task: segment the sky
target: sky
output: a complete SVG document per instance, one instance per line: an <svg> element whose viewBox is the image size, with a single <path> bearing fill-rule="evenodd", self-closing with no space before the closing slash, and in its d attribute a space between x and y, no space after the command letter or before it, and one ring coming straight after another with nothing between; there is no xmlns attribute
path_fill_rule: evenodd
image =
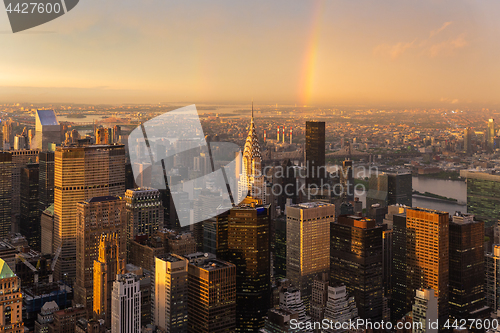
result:
<svg viewBox="0 0 500 333"><path fill-rule="evenodd" d="M452 108L466 106L490 107L500 103L500 23L497 16L500 11L500 2L496 0L423 0L419 1L375 0L340 1L330 0L277 0L269 1L199 0L181 1L159 0L82 0L74 9L58 19L24 32L12 34L5 10L0 10L0 101L11 102L136 103L180 102L185 103L246 103L254 99L256 103L312 105L352 105L371 104L426 105Z"/></svg>

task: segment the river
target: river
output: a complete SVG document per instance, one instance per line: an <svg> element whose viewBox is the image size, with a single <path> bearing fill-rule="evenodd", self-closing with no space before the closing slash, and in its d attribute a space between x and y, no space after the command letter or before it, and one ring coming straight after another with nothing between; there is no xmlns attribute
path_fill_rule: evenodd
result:
<svg viewBox="0 0 500 333"><path fill-rule="evenodd" d="M413 189L420 192L428 192L451 198L457 199L461 202L466 202L466 183L462 180L449 180L435 179L424 177L413 177L412 182ZM437 200L432 198L428 198L420 196L413 196L412 205L414 207L419 207L433 209L448 212L452 215L456 211L467 212L467 207L465 205L443 200ZM359 196L359 197L362 202L364 207L366 206L366 191Z"/></svg>

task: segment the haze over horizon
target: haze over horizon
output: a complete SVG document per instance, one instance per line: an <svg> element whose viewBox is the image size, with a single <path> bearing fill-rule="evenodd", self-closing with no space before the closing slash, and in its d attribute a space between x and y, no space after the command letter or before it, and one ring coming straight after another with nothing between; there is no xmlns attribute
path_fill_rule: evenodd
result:
<svg viewBox="0 0 500 333"><path fill-rule="evenodd" d="M430 105L448 107L491 106L500 104L500 65L498 59L500 51L500 23L495 16L500 10L499 1L443 1L397 2L366 0L356 2L316 0L310 2L292 1L254 1L250 3L223 1L164 2L149 0L139 2L114 0L102 1L87 0L80 3L73 11L45 25L12 35L5 10L0 11L0 38L3 51L0 55L0 101L11 102L136 103L152 103L179 101L189 103L245 103L254 99L261 103L311 105L349 104Z"/></svg>

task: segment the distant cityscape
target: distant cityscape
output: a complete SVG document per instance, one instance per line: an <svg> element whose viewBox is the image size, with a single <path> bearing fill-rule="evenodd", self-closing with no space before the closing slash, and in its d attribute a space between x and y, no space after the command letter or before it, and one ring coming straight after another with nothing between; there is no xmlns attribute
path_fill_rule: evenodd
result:
<svg viewBox="0 0 500 333"><path fill-rule="evenodd" d="M154 105L17 104L0 104L0 331L45 333L122 332L226 333L231 332L273 333L394 332L499 332L500 310L500 111L489 109L403 109L356 106L321 107L289 105L196 105L204 134L209 143L229 142L241 148L241 154L213 144L207 151L196 149L198 143L168 137L148 137L143 147L130 133L138 127L146 135L145 122L185 106L165 103ZM232 162L236 155L242 157L232 174L224 173L227 189L216 186L215 171ZM138 156L160 159L166 187L156 186L151 177L157 165ZM185 150L185 154L162 158L166 151Z"/></svg>

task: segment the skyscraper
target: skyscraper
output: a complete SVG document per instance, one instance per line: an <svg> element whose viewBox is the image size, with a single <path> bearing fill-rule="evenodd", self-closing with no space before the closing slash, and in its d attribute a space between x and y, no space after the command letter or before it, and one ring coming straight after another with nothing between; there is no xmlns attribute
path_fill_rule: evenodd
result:
<svg viewBox="0 0 500 333"><path fill-rule="evenodd" d="M450 248L449 267L449 299L450 317L457 319L468 319L471 313L484 307L485 305L485 289L484 285L485 281L484 258L484 222L480 221L475 221L473 216L469 214L457 213L452 218L449 228L449 244Z"/></svg>
<svg viewBox="0 0 500 333"><path fill-rule="evenodd" d="M36 114L35 125L36 132L35 137L35 148L43 151L48 150L48 143L55 143L57 144L61 142L61 130L60 125L53 110L37 110Z"/></svg>
<svg viewBox="0 0 500 333"><path fill-rule="evenodd" d="M436 297L438 298L438 315L440 320L444 320L448 318L448 305L449 259L449 214L445 212L421 208L408 208L406 212L406 245L408 288L413 291L421 288L426 289L433 289Z"/></svg>
<svg viewBox="0 0 500 333"><path fill-rule="evenodd" d="M214 207L218 207L222 202L222 197L219 192L212 191L207 189L202 189L198 197L194 211L195 221L202 221L206 220L211 217L205 214L212 212ZM199 222L194 224L193 225L193 235L196 241L197 246L197 250L200 251L203 249L203 222Z"/></svg>
<svg viewBox="0 0 500 333"><path fill-rule="evenodd" d="M317 274L313 281L311 302L310 311L311 319L315 322L319 322L323 320L324 316L325 307L328 300L329 274L327 273Z"/></svg>
<svg viewBox="0 0 500 333"><path fill-rule="evenodd" d="M412 206L412 177L411 173L384 173L377 175L372 175L369 182L369 187L367 195L367 207L371 207L374 204L379 204L384 207L397 204L401 205Z"/></svg>
<svg viewBox="0 0 500 333"><path fill-rule="evenodd" d="M495 149L494 148L495 128L494 119L490 119L488 120L487 139L487 146L489 151L491 152Z"/></svg>
<svg viewBox="0 0 500 333"><path fill-rule="evenodd" d="M141 333L141 296L140 283L139 278L134 274L129 273L117 275L116 279L113 283L111 313L111 333Z"/></svg>
<svg viewBox="0 0 500 333"><path fill-rule="evenodd" d="M159 190L148 188L139 188L135 189L129 189L125 192L125 196L127 216L127 239L134 240L136 236L153 236L159 229L163 227L163 207Z"/></svg>
<svg viewBox="0 0 500 333"><path fill-rule="evenodd" d="M374 220L358 217L341 215L336 223L331 223L331 246L330 285L344 284L349 294L355 297L360 318L365 319L369 318L375 321L382 319L383 296L382 247L382 226L377 226Z"/></svg>
<svg viewBox="0 0 500 333"><path fill-rule="evenodd" d="M402 212L400 211L392 216L393 230L393 259L392 266L393 272L392 276L391 313L391 321L394 323L403 318L411 309L412 299L414 296L412 291L410 288L407 273L407 236L406 213L406 209ZM390 207L390 212L391 212L392 207Z"/></svg>
<svg viewBox="0 0 500 333"><path fill-rule="evenodd" d="M188 332L197 333L213 333L234 332L236 323L236 267L232 264L215 258L214 254L208 254L196 253L185 257L189 260L188 271Z"/></svg>
<svg viewBox="0 0 500 333"><path fill-rule="evenodd" d="M313 279L317 274L329 272L330 264L330 250L329 246L330 232L330 224L334 222L335 218L335 205L316 202L310 202L286 207L287 223L287 250L286 276L291 282L293 286L299 289L307 311L309 311L310 305L310 300L312 291Z"/></svg>
<svg viewBox="0 0 500 333"><path fill-rule="evenodd" d="M38 163L38 157L39 151L35 150L21 150L17 151L11 151L12 157L12 214L15 218L12 222L14 231L19 232L19 227L20 203L21 179L21 169L25 167L31 163Z"/></svg>
<svg viewBox="0 0 500 333"><path fill-rule="evenodd" d="M345 159L342 164L342 169L340 175L340 181L342 192L342 196L343 200L349 202L354 200L354 178L353 161L349 159Z"/></svg>
<svg viewBox="0 0 500 333"><path fill-rule="evenodd" d="M99 259L101 239L102 235L117 235L119 246L118 260L125 260L126 254L126 222L125 203L122 199L112 196L107 196L103 197L96 197L77 204L77 225L76 230L77 234L76 255L76 281L74 287L75 294L74 299L75 303L85 305L90 317L93 308L94 274L94 270L95 261Z"/></svg>
<svg viewBox="0 0 500 333"><path fill-rule="evenodd" d="M2 296L0 300L0 331L7 333L24 333L24 326L22 316L22 296L20 282L20 278L15 275L3 259L0 259L0 291Z"/></svg>
<svg viewBox="0 0 500 333"><path fill-rule="evenodd" d="M257 200L261 204L266 203L265 182L264 176L262 173L262 162L261 149L256 131L256 127L254 122L253 103L252 104L252 108L250 128L243 151L243 158L242 173L239 177L238 192L238 202L241 202L247 196Z"/></svg>
<svg viewBox="0 0 500 333"><path fill-rule="evenodd" d="M99 243L99 254L98 259L94 261L93 274L93 307L94 317L98 319L103 319L107 328L111 328L112 307L112 296L113 282L118 274L122 274L125 266L125 261L120 252L120 236L116 234L105 234L101 235Z"/></svg>
<svg viewBox="0 0 500 333"><path fill-rule="evenodd" d="M485 255L486 285L486 298L487 306L491 308L493 312L497 312L500 308L500 245L495 245L493 249L493 253L488 253Z"/></svg>
<svg viewBox="0 0 500 333"><path fill-rule="evenodd" d="M55 279L62 279L65 275L72 280L76 277L76 273L77 203L94 197L105 196L122 196L125 191L125 177L124 172L125 152L123 144L112 146L98 146L68 147L58 148L55 154L54 203L54 247L57 252L60 247L61 252L55 268Z"/></svg>
<svg viewBox="0 0 500 333"><path fill-rule="evenodd" d="M438 318L438 302L433 289L417 289L412 308L413 323L420 323L422 328L417 328L412 331L418 333L438 333L438 327L432 327L430 323L434 324Z"/></svg>
<svg viewBox="0 0 500 333"><path fill-rule="evenodd" d="M312 184L319 186L321 185L321 179L325 177L325 126L325 122L306 121L306 132L305 155L304 159L307 172L306 186L310 186Z"/></svg>
<svg viewBox="0 0 500 333"><path fill-rule="evenodd" d="M20 229L23 235L27 238L29 246L36 251L41 251L41 230L39 204L39 164L28 164L26 167L21 169L20 208L21 206L20 223Z"/></svg>
<svg viewBox="0 0 500 333"><path fill-rule="evenodd" d="M54 203L54 177L55 171L54 166L54 152L40 152L39 155L39 210L42 212Z"/></svg>
<svg viewBox="0 0 500 333"><path fill-rule="evenodd" d="M479 220L484 221L486 227L494 225L497 221L500 214L500 174L480 172L465 170L461 170L459 175L463 178L466 178L467 186L467 212L475 216Z"/></svg>
<svg viewBox="0 0 500 333"><path fill-rule="evenodd" d="M11 222L12 196L12 155L7 152L0 152L0 237L6 237L11 230Z"/></svg>
<svg viewBox="0 0 500 333"><path fill-rule="evenodd" d="M236 265L236 332L254 332L264 326L264 318L269 307L270 289L270 230L269 205L256 207L241 205L230 210L228 218L228 251L226 260Z"/></svg>
<svg viewBox="0 0 500 333"><path fill-rule="evenodd" d="M464 129L464 149L467 155L471 155L473 151L472 146L472 139L473 129L469 127L468 127Z"/></svg>
<svg viewBox="0 0 500 333"><path fill-rule="evenodd" d="M173 254L162 258L155 257L154 301L153 314L154 320L154 324L167 332L186 333L188 326L188 260L178 255Z"/></svg>

